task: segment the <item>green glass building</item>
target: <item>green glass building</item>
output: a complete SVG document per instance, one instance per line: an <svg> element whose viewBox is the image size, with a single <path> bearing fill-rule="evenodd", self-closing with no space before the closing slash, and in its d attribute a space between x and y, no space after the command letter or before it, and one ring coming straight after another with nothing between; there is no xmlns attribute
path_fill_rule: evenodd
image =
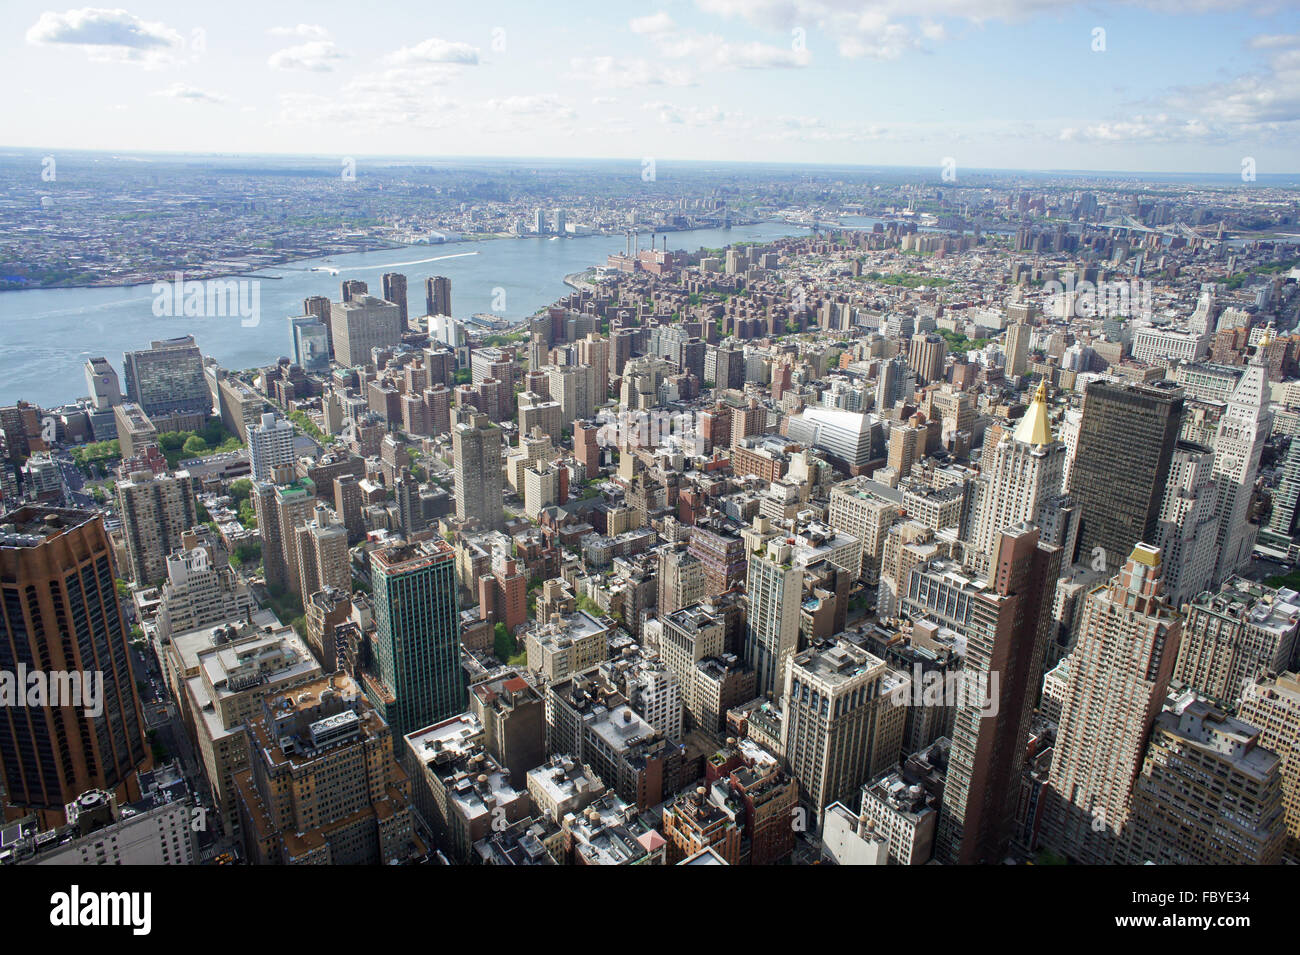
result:
<svg viewBox="0 0 1300 955"><path fill-rule="evenodd" d="M467 704L466 677L460 664L459 613L454 549L442 539L412 543L404 543L377 550L371 556L374 609L377 626L374 667L364 682L368 697L383 716L398 742L407 734L464 711Z"/></svg>

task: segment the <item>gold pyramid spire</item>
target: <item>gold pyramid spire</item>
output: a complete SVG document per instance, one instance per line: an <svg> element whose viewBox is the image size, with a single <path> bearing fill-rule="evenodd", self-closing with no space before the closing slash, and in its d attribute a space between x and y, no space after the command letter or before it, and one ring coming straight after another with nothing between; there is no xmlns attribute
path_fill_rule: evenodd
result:
<svg viewBox="0 0 1300 955"><path fill-rule="evenodd" d="M1042 379L1039 384L1029 408L1014 431L1014 440L1033 445L1050 445L1054 440L1051 429L1047 403L1047 391L1046 380Z"/></svg>

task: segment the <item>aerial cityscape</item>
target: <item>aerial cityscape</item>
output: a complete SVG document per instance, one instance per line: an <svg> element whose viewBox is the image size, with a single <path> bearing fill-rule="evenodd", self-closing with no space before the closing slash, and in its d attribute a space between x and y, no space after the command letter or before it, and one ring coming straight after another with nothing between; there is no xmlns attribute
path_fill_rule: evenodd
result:
<svg viewBox="0 0 1300 955"><path fill-rule="evenodd" d="M1293 5L1061 4L760 2L680 1L627 13L581 3L447 12L347 11L181 8L54 10L24 2L3 14L15 104L0 169L0 866L83 865L1254 867L1300 863L1300 24ZM1150 903L1177 927L1242 926L1233 873L1180 915L1137 890L1115 919ZM1016 84L978 70L1022 39L1026 52ZM86 925L82 895L74 884L50 924ZM1167 45L1206 52L1200 70L1169 66ZM244 12L246 39L220 24Z"/></svg>

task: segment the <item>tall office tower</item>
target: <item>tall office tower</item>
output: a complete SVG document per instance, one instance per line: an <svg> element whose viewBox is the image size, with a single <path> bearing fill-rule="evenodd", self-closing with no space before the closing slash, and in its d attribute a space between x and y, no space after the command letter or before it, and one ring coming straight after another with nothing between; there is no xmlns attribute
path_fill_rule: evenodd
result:
<svg viewBox="0 0 1300 955"><path fill-rule="evenodd" d="M95 409L100 411L109 410L122 402L123 398L117 373L105 357L94 357L87 360L84 367L88 393Z"/></svg>
<svg viewBox="0 0 1300 955"><path fill-rule="evenodd" d="M1165 572L1165 590L1171 606L1181 607L1185 602L1211 586L1216 561L1215 546L1217 489L1213 473L1213 454L1208 448L1180 440L1175 446L1159 519L1156 543L1164 556Z"/></svg>
<svg viewBox="0 0 1300 955"><path fill-rule="evenodd" d="M313 316L305 315L290 318L292 361L306 371L319 373L328 372L330 358L330 348L327 322L323 323Z"/></svg>
<svg viewBox="0 0 1300 955"><path fill-rule="evenodd" d="M365 366L371 362L371 350L376 347L391 347L399 344L404 327L398 307L381 299L362 293L343 303L331 303L331 331L335 360L345 367Z"/></svg>
<svg viewBox="0 0 1300 955"><path fill-rule="evenodd" d="M408 326L407 280L405 275L398 273L385 273L382 277L382 298L386 301L399 306L402 325L404 329Z"/></svg>
<svg viewBox="0 0 1300 955"><path fill-rule="evenodd" d="M276 510L275 523L279 530L281 554L285 570L285 585L288 591L304 598L311 595L303 589L303 568L300 562L300 549L298 545L297 530L312 519L316 501L313 481L303 478L289 484L275 486L273 498ZM267 561L265 536L263 542L263 560Z"/></svg>
<svg viewBox="0 0 1300 955"><path fill-rule="evenodd" d="M368 295L368 285L365 281L352 279L354 280L344 280L341 284L341 298L344 304Z"/></svg>
<svg viewBox="0 0 1300 955"><path fill-rule="evenodd" d="M889 487L862 476L833 486L830 493L829 522L831 527L862 541L860 578L872 586L879 580L883 551L889 526L902 519L901 495Z"/></svg>
<svg viewBox="0 0 1300 955"><path fill-rule="evenodd" d="M900 401L909 399L915 389L915 376L905 356L899 355L892 359L882 362L878 375L875 396L875 408L882 414L892 408Z"/></svg>
<svg viewBox="0 0 1300 955"><path fill-rule="evenodd" d="M1249 522L1251 503L1263 448L1271 429L1272 415L1269 409L1268 368L1266 362L1269 337L1267 331L1261 339L1220 420L1214 443L1215 460L1214 470L1218 485L1217 518L1217 559L1214 580L1218 582L1228 577L1250 558L1258 528Z"/></svg>
<svg viewBox="0 0 1300 955"><path fill-rule="evenodd" d="M700 561L704 571L706 594L712 596L722 594L746 579L747 570L745 544L742 538L723 526L715 525L697 525L691 533L687 551Z"/></svg>
<svg viewBox="0 0 1300 955"><path fill-rule="evenodd" d="M342 474L334 479L334 502L335 512L347 530L349 543L355 543L365 536L365 525L362 513L363 495L356 476L351 474Z"/></svg>
<svg viewBox="0 0 1300 955"><path fill-rule="evenodd" d="M946 341L939 334L915 334L910 341L908 360L909 365L924 385L928 384L942 379L947 351Z"/></svg>
<svg viewBox="0 0 1300 955"><path fill-rule="evenodd" d="M890 429L887 464L898 479L909 477L914 464L925 454L926 430L907 424L896 424Z"/></svg>
<svg viewBox="0 0 1300 955"><path fill-rule="evenodd" d="M350 592L352 580L346 527L338 522L332 510L324 504L317 504L313 509L313 518L295 530L297 556L300 578L300 589L304 601L317 591L331 589Z"/></svg>
<svg viewBox="0 0 1300 955"><path fill-rule="evenodd" d="M328 327L331 314L331 302L328 296L318 296L306 297L303 302L303 314L315 316L321 322Z"/></svg>
<svg viewBox="0 0 1300 955"><path fill-rule="evenodd" d="M699 666L704 660L721 656L725 650L726 629L723 621L697 604L692 605L666 613L660 607L660 617L663 627L659 645L659 655L675 677L680 690L685 709L695 726L703 726L712 731L715 727L709 726L712 716L706 682L700 678ZM673 738L681 738L679 733Z"/></svg>
<svg viewBox="0 0 1300 955"><path fill-rule="evenodd" d="M128 480L117 483L118 502L123 534L126 542L130 577L138 586L160 583L167 575L166 558L182 541L182 535L198 524L195 481L186 470L170 475L156 475L151 471L132 472Z"/></svg>
<svg viewBox="0 0 1300 955"><path fill-rule="evenodd" d="M714 377L715 387L719 389L744 389L744 347L731 339L719 345L715 350L715 366Z"/></svg>
<svg viewBox="0 0 1300 955"><path fill-rule="evenodd" d="M1044 812L1042 841L1084 864L1106 864L1113 860L1128 819L1134 783L1140 771L1151 728L1166 698L1182 632L1182 622L1163 598L1161 556L1158 550L1140 542L1111 583L1088 594L1070 664L1069 684L1063 704L1049 780L1050 794Z"/></svg>
<svg viewBox="0 0 1300 955"><path fill-rule="evenodd" d="M743 438L765 433L768 419L767 409L760 404L756 398L751 397L743 408L732 409L732 426L730 443L733 447Z"/></svg>
<svg viewBox="0 0 1300 955"><path fill-rule="evenodd" d="M444 276L435 276L426 279L426 310L428 315L435 316L452 316L451 297L451 279Z"/></svg>
<svg viewBox="0 0 1300 955"><path fill-rule="evenodd" d="M698 602L706 596L706 582L703 564L687 550L687 543L682 542L662 546L658 552L657 565L658 597L658 611L661 618L678 610Z"/></svg>
<svg viewBox="0 0 1300 955"><path fill-rule="evenodd" d="M25 694L35 673L44 673L59 698L34 705L0 707L0 777L8 806L38 813L45 824L63 824L65 806L90 789L108 790L125 802L141 798L135 772L147 766L148 754L112 562L112 546L99 513L41 506L21 508L0 518L0 670L16 676Z"/></svg>
<svg viewBox="0 0 1300 955"><path fill-rule="evenodd" d="M758 694L777 693L782 689L786 664L797 648L802 594L802 569L791 565L792 549L784 538L776 538L768 542L766 555L756 553L749 555L746 593L748 597L747 631L744 646L745 661L756 671Z"/></svg>
<svg viewBox="0 0 1300 955"><path fill-rule="evenodd" d="M1113 571L1139 541L1156 541L1169 467L1178 436L1184 400L1181 387L1167 381L1144 384L1121 384L1094 380L1086 388L1083 412L1069 491L1081 508L1078 560L1091 564L1096 556L1104 559L1107 571Z"/></svg>
<svg viewBox="0 0 1300 955"><path fill-rule="evenodd" d="M263 699L259 714L248 725L250 767L235 775L245 852L254 864L316 864L327 865L398 864L414 856L417 843L409 798L409 780L396 759L393 738L347 673L339 672Z"/></svg>
<svg viewBox="0 0 1300 955"><path fill-rule="evenodd" d="M1300 852L1300 677L1294 671L1263 678L1246 688L1238 715L1243 720L1262 731L1257 744L1279 755L1282 781L1284 816L1287 833L1287 853L1293 857Z"/></svg>
<svg viewBox="0 0 1300 955"><path fill-rule="evenodd" d="M1142 769L1135 783L1128 827L1123 836L1121 862L1136 866L1149 862L1161 865L1272 865L1280 862L1286 838L1281 759L1263 746L1261 730L1197 700L1178 711L1165 711L1157 717Z"/></svg>
<svg viewBox="0 0 1300 955"><path fill-rule="evenodd" d="M1300 438L1292 438L1287 454L1281 469L1282 476L1272 501L1272 510L1267 528L1269 534L1289 541L1296 526L1297 511L1300 506Z"/></svg>
<svg viewBox="0 0 1300 955"><path fill-rule="evenodd" d="M593 370L592 392L591 401L594 408L604 403L608 395L608 386L610 375L610 344L609 340L595 333L590 333L576 344L579 364L590 366Z"/></svg>
<svg viewBox="0 0 1300 955"><path fill-rule="evenodd" d="M801 796L820 823L823 810L831 803L851 799L868 780L895 765L900 758L907 707L897 701L908 692L909 679L889 669L885 661L847 641L822 642L792 657L783 671L782 747L793 777L799 782Z"/></svg>
<svg viewBox="0 0 1300 955"><path fill-rule="evenodd" d="M414 544L404 543L379 549L371 554L374 611L377 628L374 671L365 677L365 692L388 724L396 741L416 730L462 712L467 704L466 677L460 665L459 614L454 547L439 538Z"/></svg>
<svg viewBox="0 0 1300 955"><path fill-rule="evenodd" d="M331 314L332 304L328 296L308 296L303 303L303 315L312 315L324 326L326 334L326 359L333 354L333 344L331 322Z"/></svg>
<svg viewBox="0 0 1300 955"><path fill-rule="evenodd" d="M295 429L292 423L272 411L262 415L260 426L250 429L248 441L252 480L260 481L272 480L275 467L294 464L296 458L294 446Z"/></svg>
<svg viewBox="0 0 1300 955"><path fill-rule="evenodd" d="M614 328L612 334L612 356L611 377L621 376L626 365L632 360L634 353L637 349L638 328ZM530 362L530 367L535 367Z"/></svg>
<svg viewBox="0 0 1300 955"><path fill-rule="evenodd" d="M1238 577L1231 577L1215 590L1206 590L1195 596L1187 607L1182 639L1173 678L1222 708L1235 708L1245 690L1264 674L1289 670L1300 640L1300 594L1288 589L1276 589Z"/></svg>
<svg viewBox="0 0 1300 955"><path fill-rule="evenodd" d="M1017 322L1008 326L1006 332L1005 359L1005 373L1008 378L1014 378L1026 374L1028 367L1028 360L1030 340L1032 330L1031 326L1021 322Z"/></svg>
<svg viewBox="0 0 1300 955"><path fill-rule="evenodd" d="M936 837L936 858L951 864L993 864L1001 861L1011 840L1037 690L1041 684L1044 654L1054 626L1053 598L1062 558L1061 548L1040 543L1038 527L1022 524L1002 530L992 557L988 585L972 603L965 633L967 648L961 676L965 691L956 711L949 762Z"/></svg>
<svg viewBox="0 0 1300 955"><path fill-rule="evenodd" d="M1047 404L1046 382L1042 381L1028 409L1014 431L1005 431L993 450L989 465L976 483L973 509L975 517L967 556L981 573L987 570L993 549L1004 529L1025 521L1041 522L1041 510L1061 492L1066 447L1052 435Z"/></svg>
<svg viewBox="0 0 1300 955"><path fill-rule="evenodd" d="M124 375L128 397L150 417L172 414L211 414L214 399L205 378L202 356L193 336L183 336L178 338L152 342L150 349L124 353Z"/></svg>
<svg viewBox="0 0 1300 955"><path fill-rule="evenodd" d="M484 529L500 529L503 525L502 432L490 424L487 416L481 413L471 413L452 428L453 439L456 515L459 520L477 519Z"/></svg>
<svg viewBox="0 0 1300 955"><path fill-rule="evenodd" d="M424 392L424 396L430 432L435 435L447 434L451 428L451 414L452 400L451 391L444 385L439 383L432 386Z"/></svg>
<svg viewBox="0 0 1300 955"><path fill-rule="evenodd" d="M267 589L274 591L282 591L287 588L288 571L284 556L282 535L279 525L279 515L275 493L276 485L268 481L254 481L251 496L257 522L257 527L262 544L263 571Z"/></svg>
<svg viewBox="0 0 1300 955"><path fill-rule="evenodd" d="M542 367L547 376L547 387L550 397L560 404L562 419L567 421L588 419L594 416L599 388L596 371L593 367L586 365L548 365Z"/></svg>

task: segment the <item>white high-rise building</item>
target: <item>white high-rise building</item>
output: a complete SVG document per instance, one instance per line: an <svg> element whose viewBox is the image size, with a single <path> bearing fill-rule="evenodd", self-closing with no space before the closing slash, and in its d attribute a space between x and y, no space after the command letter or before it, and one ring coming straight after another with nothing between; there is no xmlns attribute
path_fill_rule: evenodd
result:
<svg viewBox="0 0 1300 955"><path fill-rule="evenodd" d="M1218 482L1217 521L1217 562L1214 577L1216 583L1227 578L1248 559L1254 546L1257 527L1248 522L1250 504L1259 468L1263 447L1271 429L1272 414L1269 408L1269 385L1266 358L1269 336L1264 334L1220 421L1214 444L1214 472Z"/></svg>
<svg viewBox="0 0 1300 955"><path fill-rule="evenodd" d="M253 480L267 481L272 479L274 469L278 466L293 463L295 459L294 444L295 429L291 423L274 412L262 414L261 425L249 430L248 439L251 471Z"/></svg>
<svg viewBox="0 0 1300 955"><path fill-rule="evenodd" d="M757 673L757 693L777 692L781 689L786 664L797 648L799 632L803 570L791 564L792 549L782 537L768 541L767 555L751 554L748 563L747 589L748 601L748 630L744 645L745 659Z"/></svg>
<svg viewBox="0 0 1300 955"><path fill-rule="evenodd" d="M1157 544L1164 555L1165 573L1165 591L1172 606L1176 608L1211 586L1216 564L1216 526L1217 486L1213 472L1213 452L1199 445L1179 442L1173 454L1158 526Z"/></svg>
<svg viewBox="0 0 1300 955"><path fill-rule="evenodd" d="M1037 522L1041 507L1061 493L1067 447L1052 435L1047 405L1046 383L1042 381L1027 411L1013 432L1006 432L993 450L990 467L977 483L973 526L970 538L969 559L979 572L986 572L992 552L1002 530L1025 521Z"/></svg>

